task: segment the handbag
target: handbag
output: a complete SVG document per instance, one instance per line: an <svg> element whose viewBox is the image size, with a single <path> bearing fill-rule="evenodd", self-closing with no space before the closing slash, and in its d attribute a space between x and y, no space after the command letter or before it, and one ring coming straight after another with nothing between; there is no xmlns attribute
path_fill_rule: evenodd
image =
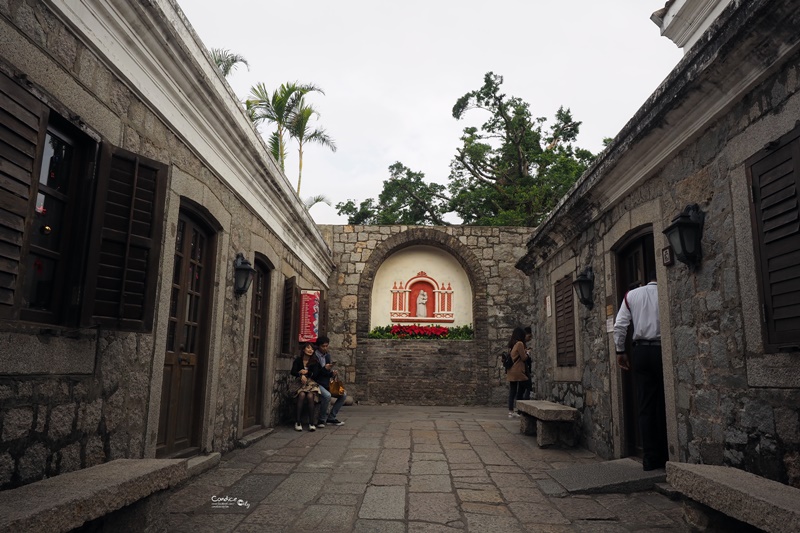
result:
<svg viewBox="0 0 800 533"><path fill-rule="evenodd" d="M289 395L293 397L297 395L298 392L302 385L299 378L294 378L289 382L288 389Z"/></svg>
<svg viewBox="0 0 800 533"><path fill-rule="evenodd" d="M345 393L345 389L342 382L337 379L331 379L329 386L329 391L332 397L340 397Z"/></svg>

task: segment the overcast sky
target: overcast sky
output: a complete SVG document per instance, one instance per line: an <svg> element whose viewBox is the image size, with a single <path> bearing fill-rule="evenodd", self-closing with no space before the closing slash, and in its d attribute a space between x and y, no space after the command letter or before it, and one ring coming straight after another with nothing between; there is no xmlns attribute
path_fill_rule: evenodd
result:
<svg viewBox="0 0 800 533"><path fill-rule="evenodd" d="M301 198L324 193L333 205L318 204L310 210L316 222L324 224L346 223L333 206L348 199L359 201L379 195L391 164L398 161L432 181L445 183L464 126L481 124L487 116L474 109L459 122L450 115L456 99L482 85L484 73L491 71L504 77L503 92L529 102L533 116L552 118L560 105L571 108L575 119L583 122L577 145L595 152L601 151L603 137L614 137L678 62L683 52L661 34L649 15L665 5L665 0L405 0L396 3L377 0L305 0L301 2L242 0L177 0L207 48L225 48L245 56L251 68L238 68L227 80L242 100L256 82L264 82L270 90L287 81L314 83L326 92L309 97L320 113L318 123L337 142L337 153L312 144L305 148ZM295 188L297 180L296 145L290 143L285 174Z"/></svg>

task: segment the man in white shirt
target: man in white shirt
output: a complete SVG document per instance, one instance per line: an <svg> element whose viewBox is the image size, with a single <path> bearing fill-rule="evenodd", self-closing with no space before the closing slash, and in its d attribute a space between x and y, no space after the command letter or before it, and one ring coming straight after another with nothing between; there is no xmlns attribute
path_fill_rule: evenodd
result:
<svg viewBox="0 0 800 533"><path fill-rule="evenodd" d="M667 449L665 408L658 295L655 271L649 275L650 282L646 285L629 291L621 302L614 326L614 341L616 349L618 365L624 370L631 370L632 363L634 375L634 385L639 406L638 418L642 440L643 452L643 467L645 471L663 468L668 457ZM630 360L625 345L628 328L632 321L633 328L633 352Z"/></svg>

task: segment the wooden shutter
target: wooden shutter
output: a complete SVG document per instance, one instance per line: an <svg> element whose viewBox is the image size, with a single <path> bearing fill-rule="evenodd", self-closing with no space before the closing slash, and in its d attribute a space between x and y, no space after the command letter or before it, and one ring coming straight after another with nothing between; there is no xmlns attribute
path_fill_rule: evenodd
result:
<svg viewBox="0 0 800 533"><path fill-rule="evenodd" d="M152 326L159 267L168 167L163 164L106 144L102 150L96 196L88 264L84 311L84 322L130 331L152 331Z"/></svg>
<svg viewBox="0 0 800 533"><path fill-rule="evenodd" d="M283 304L283 313L281 343L281 349L283 354L297 355L299 351L299 342L298 338L299 328L299 321L300 289L296 282L296 278L293 277L286 280L284 285Z"/></svg>
<svg viewBox="0 0 800 533"><path fill-rule="evenodd" d="M20 263L25 229L31 207L31 188L34 181L34 176L38 175L49 110L39 100L10 78L0 72L0 317L8 318L15 314L15 304L19 304L16 290L19 285Z"/></svg>
<svg viewBox="0 0 800 533"><path fill-rule="evenodd" d="M572 284L572 276L570 275L563 278L556 283L555 290L556 343L556 352L557 366L576 366L575 336L573 291Z"/></svg>
<svg viewBox="0 0 800 533"><path fill-rule="evenodd" d="M760 273L760 290L764 305L765 323L765 348L769 351L800 350L800 210L798 189L800 191L800 127L778 141L776 149L762 151L748 161L748 176L751 182L753 197L752 207L754 239Z"/></svg>
<svg viewBox="0 0 800 533"><path fill-rule="evenodd" d="M328 336L329 329L328 322L328 312L327 291L320 291L320 306L319 329L319 336Z"/></svg>

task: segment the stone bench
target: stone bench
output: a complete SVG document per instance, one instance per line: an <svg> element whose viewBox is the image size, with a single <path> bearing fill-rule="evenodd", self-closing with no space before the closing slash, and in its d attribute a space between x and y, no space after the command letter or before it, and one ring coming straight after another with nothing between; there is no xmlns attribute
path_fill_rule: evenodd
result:
<svg viewBox="0 0 800 533"><path fill-rule="evenodd" d="M667 482L684 496L684 508L687 521L696 528L723 531L743 530L741 523L747 524L768 532L800 532L800 489L761 477L733 467L668 462L666 466ZM731 518L739 522L734 524Z"/></svg>
<svg viewBox="0 0 800 533"><path fill-rule="evenodd" d="M131 459L120 459L80 470L66 473L16 488L0 492L0 532L30 533L56 533L70 531L94 520L102 520L102 527L91 529L117 532L150 531L166 531L166 490L188 478L187 460Z"/></svg>
<svg viewBox="0 0 800 533"><path fill-rule="evenodd" d="M578 431L575 423L579 417L579 411L575 408L548 401L536 400L517 400L516 405L517 410L520 414L520 431L527 435L536 435L538 447L547 447L559 443L569 446L576 446L578 439Z"/></svg>

